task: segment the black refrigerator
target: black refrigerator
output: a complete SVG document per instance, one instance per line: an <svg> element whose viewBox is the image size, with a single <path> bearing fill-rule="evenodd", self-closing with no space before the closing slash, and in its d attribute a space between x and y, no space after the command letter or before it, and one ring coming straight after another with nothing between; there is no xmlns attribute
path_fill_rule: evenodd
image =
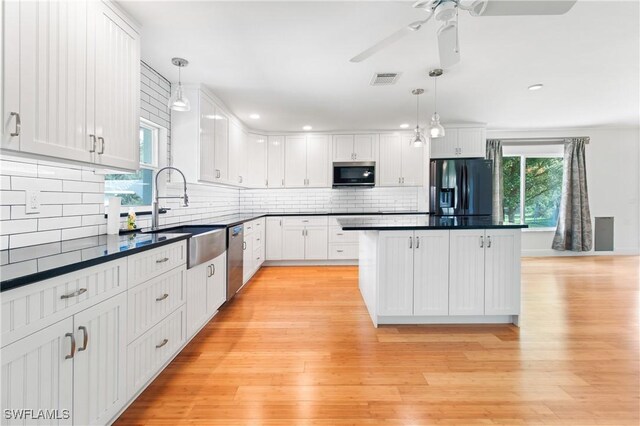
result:
<svg viewBox="0 0 640 426"><path fill-rule="evenodd" d="M492 161L483 159L435 159L430 161L430 214L444 216L477 215L492 215Z"/></svg>

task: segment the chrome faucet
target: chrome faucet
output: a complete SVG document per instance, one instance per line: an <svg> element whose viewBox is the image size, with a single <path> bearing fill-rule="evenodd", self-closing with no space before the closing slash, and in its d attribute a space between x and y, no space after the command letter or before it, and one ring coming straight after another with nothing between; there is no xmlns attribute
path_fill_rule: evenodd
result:
<svg viewBox="0 0 640 426"><path fill-rule="evenodd" d="M159 199L183 199L184 203L183 204L184 207L188 207L187 183L185 176L182 171L174 167L168 166L160 169L156 172L155 179L155 197L152 208L152 229L157 229L159 220ZM169 169L174 170L178 172L182 176L184 184L184 192L183 196L166 196L160 197L158 187L158 177L161 172Z"/></svg>

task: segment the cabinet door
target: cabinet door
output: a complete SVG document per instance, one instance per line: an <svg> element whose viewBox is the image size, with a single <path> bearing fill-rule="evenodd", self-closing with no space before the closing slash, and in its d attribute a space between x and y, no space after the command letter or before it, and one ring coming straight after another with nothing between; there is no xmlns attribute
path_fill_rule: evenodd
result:
<svg viewBox="0 0 640 426"><path fill-rule="evenodd" d="M238 166L240 177L240 187L248 187L248 150L249 136L247 132L243 129L241 135L240 155L239 157Z"/></svg>
<svg viewBox="0 0 640 426"><path fill-rule="evenodd" d="M354 140L354 160L359 161L375 161L376 144L377 140L377 135L355 135Z"/></svg>
<svg viewBox="0 0 640 426"><path fill-rule="evenodd" d="M215 162L215 127L216 123L215 114L215 104L207 97L200 92L200 151L199 159L200 163L199 179L208 182L215 182L217 177Z"/></svg>
<svg viewBox="0 0 640 426"><path fill-rule="evenodd" d="M140 66L140 41L138 33L132 28L108 6L101 2L95 2L98 12L95 30L95 47L90 46L95 52L95 68L89 67L89 76L95 76L95 99L89 98L88 105L95 105L95 116L93 126L98 141L96 151L95 162L101 165L132 170L137 170L139 166Z"/></svg>
<svg viewBox="0 0 640 426"><path fill-rule="evenodd" d="M449 291L449 315L484 315L484 307L485 254L484 243L484 230L451 230L450 235L450 267L449 274L450 278Z"/></svg>
<svg viewBox="0 0 640 426"><path fill-rule="evenodd" d="M283 239L282 218L276 217L268 217L266 220L266 260L281 260L283 256Z"/></svg>
<svg viewBox="0 0 640 426"><path fill-rule="evenodd" d="M283 243L282 250L282 260L299 260L305 258L305 246L304 227L296 226L284 226L282 234Z"/></svg>
<svg viewBox="0 0 640 426"><path fill-rule="evenodd" d="M515 315L520 313L520 281L521 247L520 240L521 230L497 229L486 229L485 247L485 315Z"/></svg>
<svg viewBox="0 0 640 426"><path fill-rule="evenodd" d="M88 69L88 52L95 47L88 45L88 35L95 29L87 24L92 8L89 2L61 1L57 2L41 1L2 2L6 13L3 24L7 24L4 42L4 65L6 72L4 79L6 109L4 113L5 138L15 131L16 117L9 114L14 111L20 114L21 124L19 150L26 152L66 159L88 162L93 160L89 135L95 133L88 126L88 94L94 82L88 80L88 72L94 73L94 68ZM7 147L18 149L17 137L2 141L9 143ZM109 71L121 71L121 67L111 67ZM105 26L101 25L96 32L104 32ZM104 101L113 101L113 95ZM132 107L122 106L130 112ZM131 122L131 117L126 117L127 123ZM117 79L123 72L113 77ZM136 81L141 77L137 74Z"/></svg>
<svg viewBox="0 0 640 426"><path fill-rule="evenodd" d="M380 135L380 160L378 169L379 171L379 182L380 186L398 186L401 184L402 162L402 157L401 136L396 134L390 135Z"/></svg>
<svg viewBox="0 0 640 426"><path fill-rule="evenodd" d="M74 390L73 395L74 415L74 425L106 424L125 404L128 400L126 385L127 337L126 329L127 293L122 293L75 315L74 320L75 337L78 347L74 360Z"/></svg>
<svg viewBox="0 0 640 426"><path fill-rule="evenodd" d="M267 137L265 136L254 134L248 134L247 155L247 186L251 188L267 188Z"/></svg>
<svg viewBox="0 0 640 426"><path fill-rule="evenodd" d="M228 157L229 129L228 116L218 108L216 108L215 117L214 155L214 162L216 175L215 182L229 182L228 165Z"/></svg>
<svg viewBox="0 0 640 426"><path fill-rule="evenodd" d="M229 157L229 170L228 168L229 183L235 185L240 185L241 177L240 164L240 160L242 148L242 134L243 132L239 124L232 122L229 126L229 149L228 153Z"/></svg>
<svg viewBox="0 0 640 426"><path fill-rule="evenodd" d="M402 151L402 185L407 186L422 186L423 182L423 173L424 165L426 161L424 157L424 147L415 147L411 142L411 136L403 136L401 145Z"/></svg>
<svg viewBox="0 0 640 426"><path fill-rule="evenodd" d="M378 269L379 280L378 287L378 314L391 316L400 315L413 315L413 297L414 247L415 243L413 233L409 231L386 231L379 234L379 255L380 259Z"/></svg>
<svg viewBox="0 0 640 426"><path fill-rule="evenodd" d="M458 144L458 130L453 128L445 128L445 136L438 138L430 138L430 158L434 159L443 158L453 158L458 156L457 152Z"/></svg>
<svg viewBox="0 0 640 426"><path fill-rule="evenodd" d="M285 187L305 187L307 175L306 165L307 161L307 141L305 136L287 136L285 140Z"/></svg>
<svg viewBox="0 0 640 426"><path fill-rule="evenodd" d="M209 270L209 264L201 264L187 271L186 299L187 325L187 336L191 336L197 332L204 323L208 317L207 300L207 290Z"/></svg>
<svg viewBox="0 0 640 426"><path fill-rule="evenodd" d="M254 270L253 242L254 241L253 234L244 234L243 255L243 284L249 280L253 274Z"/></svg>
<svg viewBox="0 0 640 426"><path fill-rule="evenodd" d="M329 156L329 136L325 135L311 135L307 137L307 153L306 157L307 181L307 187L326 187L330 186L329 181L329 171L330 167Z"/></svg>
<svg viewBox="0 0 640 426"><path fill-rule="evenodd" d="M413 292L414 302L413 315L448 315L449 279L449 230L429 230L427 231L415 231L414 268L414 288Z"/></svg>
<svg viewBox="0 0 640 426"><path fill-rule="evenodd" d="M267 159L267 187L272 188L283 188L285 185L285 145L283 136L268 136Z"/></svg>
<svg viewBox="0 0 640 426"><path fill-rule="evenodd" d="M226 269L227 261L226 252L213 259L207 282L207 312L208 316L213 315L226 300Z"/></svg>
<svg viewBox="0 0 640 426"><path fill-rule="evenodd" d="M354 135L333 135L333 161L354 161Z"/></svg>
<svg viewBox="0 0 640 426"><path fill-rule="evenodd" d="M328 259L328 234L327 227L310 227L305 229L305 259L324 260Z"/></svg>
<svg viewBox="0 0 640 426"><path fill-rule="evenodd" d="M53 423L58 425L67 424L73 424L71 416L75 416L73 404L73 370L74 360L65 356L78 354L71 352L71 339L65 335L73 332L73 319L69 317L1 349L1 372L0 376L1 388L1 405L3 409L57 409L69 413L70 418ZM74 424L83 424L78 421Z"/></svg>
<svg viewBox="0 0 640 426"><path fill-rule="evenodd" d="M486 153L486 141L484 135L484 129L480 128L460 128L458 131L458 140L459 156L471 158L478 157L484 158Z"/></svg>

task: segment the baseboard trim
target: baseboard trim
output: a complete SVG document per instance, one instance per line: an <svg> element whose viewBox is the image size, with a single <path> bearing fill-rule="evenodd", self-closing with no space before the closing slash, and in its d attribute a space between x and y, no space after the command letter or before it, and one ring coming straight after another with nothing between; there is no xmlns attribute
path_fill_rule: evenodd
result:
<svg viewBox="0 0 640 426"><path fill-rule="evenodd" d="M640 249L634 248L623 248L612 251L593 251L584 252L562 251L558 251L550 249L524 249L520 252L522 257L571 257L594 256L621 256L636 255L640 254Z"/></svg>
<svg viewBox="0 0 640 426"><path fill-rule="evenodd" d="M358 264L357 258L352 260L268 260L263 263L263 266L357 266Z"/></svg>
<svg viewBox="0 0 640 426"><path fill-rule="evenodd" d="M389 324L389 325L412 324L511 324L518 325L520 320L519 315L475 315L473 316L377 316L377 321L378 325Z"/></svg>

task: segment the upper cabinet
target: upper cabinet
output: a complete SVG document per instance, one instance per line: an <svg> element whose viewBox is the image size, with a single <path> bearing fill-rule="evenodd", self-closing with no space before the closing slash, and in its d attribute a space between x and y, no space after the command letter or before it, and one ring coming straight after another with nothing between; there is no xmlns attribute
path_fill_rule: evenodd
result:
<svg viewBox="0 0 640 426"><path fill-rule="evenodd" d="M268 138L265 136L252 133L248 134L247 153L247 161L244 163L248 165L247 170L247 186L251 188L266 188L268 183L267 170L267 154Z"/></svg>
<svg viewBox="0 0 640 426"><path fill-rule="evenodd" d="M380 163L378 167L379 183L380 186L421 186L423 183L423 172L425 161L423 147L414 147L411 143L412 134L382 134L380 137Z"/></svg>
<svg viewBox="0 0 640 426"><path fill-rule="evenodd" d="M330 186L329 180L329 136L325 135L299 135L295 136L286 136L285 141L285 187L326 187Z"/></svg>
<svg viewBox="0 0 640 426"><path fill-rule="evenodd" d="M377 152L378 135L370 134L358 134L354 135L333 135L333 161L375 161Z"/></svg>
<svg viewBox="0 0 640 426"><path fill-rule="evenodd" d="M248 161L247 157L248 153L248 133L236 122L230 124L229 133L229 162L228 160L229 170L228 175L230 184L241 186L248 186L248 178L247 174L248 170Z"/></svg>
<svg viewBox="0 0 640 426"><path fill-rule="evenodd" d="M284 188L285 184L285 149L284 136L269 136L267 139L268 144L267 149L267 179L266 184L268 188Z"/></svg>
<svg viewBox="0 0 640 426"><path fill-rule="evenodd" d="M486 129L479 127L472 127L448 128L445 128L445 136L440 138L432 138L430 141L430 158L475 158L480 157L484 158L486 153Z"/></svg>
<svg viewBox="0 0 640 426"><path fill-rule="evenodd" d="M3 24L4 28L3 131L2 148L34 154L128 170L137 170L139 162L138 130L139 126L140 70L140 41L137 29L121 15L113 3L65 1L53 2L37 2L20 0L4 3Z"/></svg>

